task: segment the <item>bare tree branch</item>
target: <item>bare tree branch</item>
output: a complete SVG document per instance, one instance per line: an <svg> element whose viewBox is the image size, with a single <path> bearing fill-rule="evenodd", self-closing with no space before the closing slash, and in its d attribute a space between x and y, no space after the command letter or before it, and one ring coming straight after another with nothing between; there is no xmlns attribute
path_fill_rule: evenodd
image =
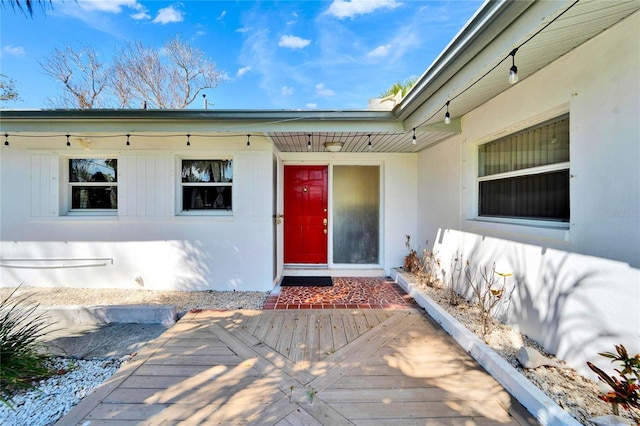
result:
<svg viewBox="0 0 640 426"><path fill-rule="evenodd" d="M146 101L151 107L163 109L181 109L190 105L203 90L216 87L223 79L223 74L217 70L216 65L206 57L204 52L175 37L167 42L162 49L148 47L139 42L127 43L117 51L111 64L104 64L93 48L86 46L76 49L69 47L55 50L53 54L40 64L46 74L52 77L63 86L64 94L55 101L60 106L68 108L132 107L135 102L138 106Z"/></svg>
<svg viewBox="0 0 640 426"><path fill-rule="evenodd" d="M59 99L64 103L58 106L68 108L79 108L83 109L100 107L105 105L106 99L104 99L103 92L109 83L110 77L110 67L103 64L95 50L91 47L84 45L79 51L67 46L64 50L56 48L53 54L40 64L46 74L50 76L63 85L67 95Z"/></svg>
<svg viewBox="0 0 640 426"><path fill-rule="evenodd" d="M15 81L11 78L3 74L0 74L0 101L6 102L7 101L16 101L20 100L20 96L15 87Z"/></svg>

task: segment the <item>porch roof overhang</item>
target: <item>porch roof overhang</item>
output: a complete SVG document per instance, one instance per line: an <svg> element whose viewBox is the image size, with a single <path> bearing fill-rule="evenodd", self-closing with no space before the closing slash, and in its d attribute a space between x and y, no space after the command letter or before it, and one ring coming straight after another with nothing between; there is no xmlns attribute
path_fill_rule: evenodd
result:
<svg viewBox="0 0 640 426"><path fill-rule="evenodd" d="M598 0L527 1L487 0L418 80L410 92L390 110L324 111L270 110L4 110L0 112L0 132L15 134L41 133L60 134L68 133L119 134L141 132L152 133L265 134L281 152L306 152L310 134L313 140L313 151L324 151L324 141L339 141L345 143L341 152L367 152L370 138L373 152L416 152L446 140L461 130L463 116L509 88L507 77L512 62L505 60L514 48L519 47L516 58L521 81L608 28L640 10L640 1ZM453 125L442 125L447 100ZM412 144L415 127L416 144Z"/></svg>

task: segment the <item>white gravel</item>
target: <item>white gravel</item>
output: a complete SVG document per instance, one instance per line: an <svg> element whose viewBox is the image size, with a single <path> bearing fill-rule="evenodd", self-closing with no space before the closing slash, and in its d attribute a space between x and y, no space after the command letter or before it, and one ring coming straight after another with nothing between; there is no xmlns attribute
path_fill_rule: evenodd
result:
<svg viewBox="0 0 640 426"><path fill-rule="evenodd" d="M0 402L0 425L24 426L31 425L52 425L70 410L75 405L113 375L128 357L121 359L94 359L86 360L66 358L51 358L51 369L60 373L50 378L34 383L36 389L18 393L13 396L13 410ZM118 289L83 289L61 288L21 287L15 295L29 294L29 302L44 306L83 306L118 304L163 304L174 305L180 314L193 309L235 310L242 309L261 309L268 295L264 292L212 291L185 292ZM16 288L0 288L0 300L4 300Z"/></svg>
<svg viewBox="0 0 640 426"><path fill-rule="evenodd" d="M77 360L66 358L50 358L51 370L61 373L35 383L35 389L13 395L13 409L0 403L0 424L17 426L40 425L49 425L54 423L59 419L81 400L92 392L115 373L121 365L121 361L113 359L99 360Z"/></svg>

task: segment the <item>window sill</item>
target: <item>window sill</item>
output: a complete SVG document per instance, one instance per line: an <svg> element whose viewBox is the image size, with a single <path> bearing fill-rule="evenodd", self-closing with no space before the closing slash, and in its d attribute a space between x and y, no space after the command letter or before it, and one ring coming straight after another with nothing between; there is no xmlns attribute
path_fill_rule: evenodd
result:
<svg viewBox="0 0 640 426"><path fill-rule="evenodd" d="M177 216L188 217L192 216L199 217L205 216L206 217L233 217L233 210L193 210L191 211L182 211L177 213Z"/></svg>
<svg viewBox="0 0 640 426"><path fill-rule="evenodd" d="M463 221L464 230L476 233L485 234L490 234L497 237L503 236L512 237L516 236L521 238L536 239L543 239L568 242L570 239L570 228L569 223L534 221L512 222L495 219L476 218L474 219L467 219Z"/></svg>

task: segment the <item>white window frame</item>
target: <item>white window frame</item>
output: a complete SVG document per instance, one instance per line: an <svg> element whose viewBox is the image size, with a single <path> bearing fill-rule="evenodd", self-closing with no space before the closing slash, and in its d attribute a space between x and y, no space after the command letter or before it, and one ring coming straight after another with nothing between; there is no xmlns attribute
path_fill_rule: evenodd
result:
<svg viewBox="0 0 640 426"><path fill-rule="evenodd" d="M235 162L233 157L202 155L197 156L181 157L177 158L177 186L176 209L178 215L185 216L233 216L236 203L236 197L234 189L234 184L236 172L235 169ZM182 167L183 161L195 161L193 160L210 161L231 161L234 168L232 178L232 182L212 182L190 183L182 182ZM184 187L224 187L231 187L231 204L232 208L230 210L210 209L184 210L183 206L183 191Z"/></svg>
<svg viewBox="0 0 640 426"><path fill-rule="evenodd" d="M499 136L484 141L475 145L474 150L475 198L475 221L511 225L521 225L527 227L534 227L552 229L565 230L569 229L570 218L566 221L550 219L531 219L511 217L484 216L480 214L480 182L499 180L509 178L540 174L567 170L570 174L570 161L557 163L541 166L533 167L507 172L494 174L480 177L478 168L479 150L481 146L503 138L505 136ZM569 118L569 112L564 113L539 121L538 124L529 124L518 130L514 130L511 134L516 134L530 128L534 128L547 122Z"/></svg>
<svg viewBox="0 0 640 426"><path fill-rule="evenodd" d="M110 155L91 155L93 156L71 157L63 157L64 165L62 168L65 184L65 192L62 199L65 200L66 209L66 214L72 216L116 216L118 213L118 208L114 209L83 209L73 208L73 203L72 199L73 193L73 187L80 186L84 187L88 186L95 187L117 187L117 204L120 205L119 200L120 196L118 171L116 174L116 182L71 182L70 177L70 164L71 160L85 160L89 159L108 160L115 160L119 163L118 157Z"/></svg>

